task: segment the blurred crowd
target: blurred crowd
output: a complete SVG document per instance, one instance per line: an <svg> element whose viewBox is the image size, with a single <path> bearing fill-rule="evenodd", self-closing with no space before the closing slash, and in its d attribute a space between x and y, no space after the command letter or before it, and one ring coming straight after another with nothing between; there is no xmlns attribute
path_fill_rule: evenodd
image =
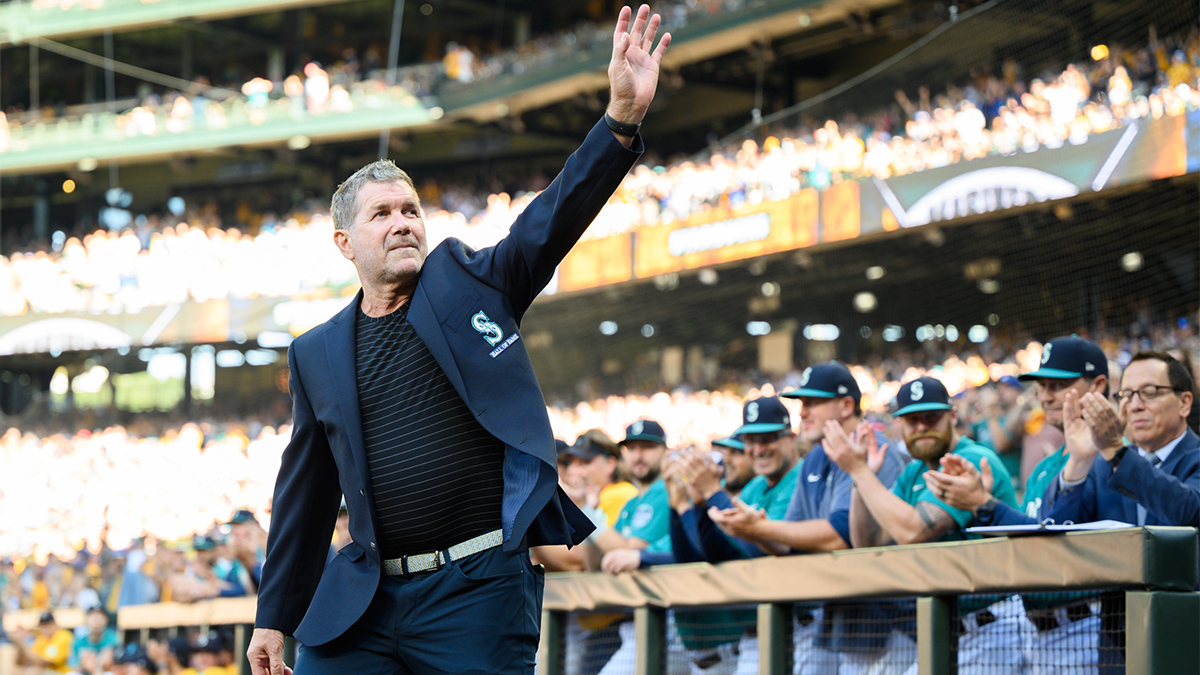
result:
<svg viewBox="0 0 1200 675"><path fill-rule="evenodd" d="M246 557L248 548L261 547L260 533L238 539L237 521L253 518L255 532L268 525L273 484L291 428L280 416L178 423L178 416L140 416L126 427L106 417L77 421L71 430L42 426L30 429L9 428L0 435L0 501L0 556L9 556L0 570L0 606L7 609L85 606L96 601L109 609L167 598L186 601L226 592L201 572L207 568L230 571L225 561ZM1034 369L1041 357L1042 345L1034 340L1010 345L987 344L968 350L960 344L944 343L935 349L902 350L849 367L862 394L862 408L881 421L886 421L901 383L924 374L939 378L956 398L963 434L992 446L1011 468L1014 481L1061 443L1061 436L1045 425L1035 397L1012 376ZM547 406L552 428L558 438L573 439L592 429L617 438L634 419L658 419L670 432L670 445L706 447L738 426L744 401L800 388L800 371L774 380L753 372L707 389L682 388ZM1200 338L1194 320L1181 320L1090 332L1118 372L1135 352L1149 348L1166 349L1187 363L1200 363ZM252 591L253 584L241 579L238 592ZM124 575L126 583L114 585L115 575Z"/></svg>
<svg viewBox="0 0 1200 675"><path fill-rule="evenodd" d="M775 128L761 144L749 139L713 153L706 159L636 167L583 236L595 239L641 227L667 224L718 208L783 199L805 188L822 189L837 181L872 176L884 178L994 154L1028 152L1086 141L1090 134L1110 130L1137 119L1162 117L1200 108L1200 31L1175 39L1152 37L1143 49L1107 48L1103 57L1027 81L1018 65L1007 61L998 75L982 75L965 87L950 87L934 97L924 88L915 102L899 91L896 106L873 115L792 128ZM0 315L81 311L133 311L180 301L230 297L285 296L354 282L353 267L329 244L333 223L322 208L305 206L282 218L239 205L236 224L223 223L211 210L177 209L164 215L137 216L127 228L68 237L46 249L0 257ZM545 178L531 177L531 190L486 194L451 185L428 184L423 188L430 247L453 236L478 249L496 243L545 184ZM297 95L330 90L328 82L310 86L311 79L292 85ZM318 79L324 71L315 66L309 69ZM258 96L271 85L262 79Z"/></svg>

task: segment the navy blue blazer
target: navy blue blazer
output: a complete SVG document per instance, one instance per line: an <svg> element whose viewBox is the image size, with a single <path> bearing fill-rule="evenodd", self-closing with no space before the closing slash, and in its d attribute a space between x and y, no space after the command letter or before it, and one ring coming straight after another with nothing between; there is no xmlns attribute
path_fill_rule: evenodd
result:
<svg viewBox="0 0 1200 675"><path fill-rule="evenodd" d="M1084 484L1060 490L1058 481L1053 481L1045 496L1042 511L1060 523L1070 520L1076 523L1113 520L1137 524L1137 507L1140 503L1146 510L1145 525L1180 526L1200 527L1200 438L1189 429L1161 467L1153 467L1140 456L1136 448L1129 446L1114 472L1103 456L1097 455Z"/></svg>
<svg viewBox="0 0 1200 675"><path fill-rule="evenodd" d="M556 449L542 395L518 329L522 316L638 158L642 148L640 136L631 150L623 147L602 122L596 125L556 178L515 221L508 236L495 246L476 252L454 238L445 241L428 254L410 305L408 320L482 427L504 443L502 523L505 550L515 551L527 546L580 543L595 527L558 488ZM358 402L355 359L355 320L362 293L332 319L297 338L289 348L290 389L293 400L293 435L284 453L273 499L272 520L259 592L255 627L277 629L309 646L321 645L343 634L368 608L382 576L375 518ZM325 564L341 496L345 496L352 542Z"/></svg>

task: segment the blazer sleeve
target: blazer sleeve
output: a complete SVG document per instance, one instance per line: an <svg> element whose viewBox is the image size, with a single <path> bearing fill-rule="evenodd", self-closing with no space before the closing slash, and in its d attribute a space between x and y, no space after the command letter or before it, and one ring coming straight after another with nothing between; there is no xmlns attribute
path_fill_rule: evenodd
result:
<svg viewBox="0 0 1200 675"><path fill-rule="evenodd" d="M714 563L749 558L760 557L765 554L753 544L726 535L708 516L707 509L692 509L696 512L696 527L706 560ZM727 492L721 490L708 500L708 505L723 510L733 508L733 502Z"/></svg>
<svg viewBox="0 0 1200 675"><path fill-rule="evenodd" d="M306 397L294 348L289 349L290 389L293 400L293 426L291 439L283 454L272 503L272 518L258 596L255 627L279 630L290 636L301 622L319 583L334 529L341 493L337 468L327 438Z"/></svg>
<svg viewBox="0 0 1200 675"><path fill-rule="evenodd" d="M1153 515L1163 524L1178 526L1200 527L1200 467L1194 454L1187 456L1176 468L1179 474L1173 475L1153 466L1138 455L1135 448L1129 447L1108 478L1108 486L1124 496L1132 499L1145 508L1147 513Z"/></svg>
<svg viewBox="0 0 1200 675"><path fill-rule="evenodd" d="M1101 456L1097 455L1083 484L1067 487L1061 487L1061 475L1053 480L1043 496L1043 500L1039 513L1040 519L1050 518L1054 523L1063 524L1069 521L1075 523L1093 522L1098 520L1099 507L1098 500L1099 485L1107 478L1103 475L1109 471L1108 462Z"/></svg>
<svg viewBox="0 0 1200 675"><path fill-rule="evenodd" d="M519 322L524 312L551 279L557 267L607 202L642 152L643 144L639 134L629 150L617 141L602 120L593 128L579 148L569 157L563 169L550 185L530 203L514 222L508 235L496 245L489 256L482 256L486 269L479 270L480 276L505 292L513 304L515 318Z"/></svg>

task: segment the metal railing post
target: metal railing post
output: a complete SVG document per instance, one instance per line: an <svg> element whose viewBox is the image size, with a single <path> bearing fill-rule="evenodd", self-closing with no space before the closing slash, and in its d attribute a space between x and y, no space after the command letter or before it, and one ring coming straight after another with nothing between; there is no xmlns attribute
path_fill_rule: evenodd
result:
<svg viewBox="0 0 1200 675"><path fill-rule="evenodd" d="M950 675L957 672L952 646L953 634L951 627L955 612L956 596L933 596L917 598L917 614L916 618L918 661L920 675Z"/></svg>
<svg viewBox="0 0 1200 675"><path fill-rule="evenodd" d="M634 614L636 646L636 675L666 675L666 610L658 607L643 606L635 609Z"/></svg>
<svg viewBox="0 0 1200 675"><path fill-rule="evenodd" d="M562 675L565 670L565 663L566 647L565 643L566 623L570 614L560 611L542 610L541 633L536 665L536 675Z"/></svg>
<svg viewBox="0 0 1200 675"><path fill-rule="evenodd" d="M1153 675L1200 675L1200 639L1200 594L1187 592L1141 591L1126 591L1126 672Z"/></svg>
<svg viewBox="0 0 1200 675"><path fill-rule="evenodd" d="M793 603L764 603L757 606L757 627L759 658L758 675L790 675L793 670L793 610Z"/></svg>

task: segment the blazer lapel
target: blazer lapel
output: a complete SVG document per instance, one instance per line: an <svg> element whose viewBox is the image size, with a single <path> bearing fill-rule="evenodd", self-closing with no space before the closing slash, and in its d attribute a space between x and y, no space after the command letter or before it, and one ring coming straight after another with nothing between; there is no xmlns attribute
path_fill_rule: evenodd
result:
<svg viewBox="0 0 1200 675"><path fill-rule="evenodd" d="M421 283L418 284L410 301L412 303L408 313L408 319L414 330L426 346L451 383L470 409L478 413L472 405L452 351L442 329L441 323L435 314Z"/></svg>
<svg viewBox="0 0 1200 675"><path fill-rule="evenodd" d="M363 294L360 290L352 303L331 319L332 326L324 334L326 352L330 368L330 379L334 387L334 395L342 415L350 445L351 453L363 485L364 495L371 501L372 495L357 391L355 341L355 317Z"/></svg>

